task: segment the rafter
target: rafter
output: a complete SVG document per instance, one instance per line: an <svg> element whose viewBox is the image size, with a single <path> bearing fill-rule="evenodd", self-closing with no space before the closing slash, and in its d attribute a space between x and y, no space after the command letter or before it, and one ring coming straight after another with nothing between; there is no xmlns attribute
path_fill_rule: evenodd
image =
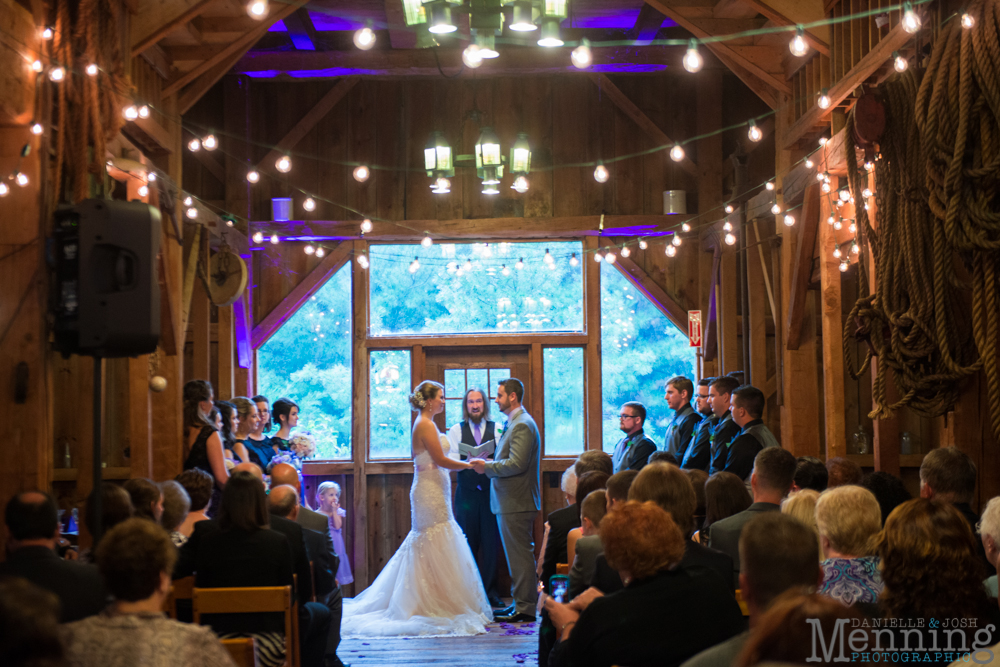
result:
<svg viewBox="0 0 1000 667"><path fill-rule="evenodd" d="M653 280L645 271L629 258L619 256L614 265L631 284L650 300L650 301L661 313L682 330L686 330L688 326L688 309L684 307ZM605 248L615 247L611 241L603 240L600 245Z"/></svg>
<svg viewBox="0 0 1000 667"><path fill-rule="evenodd" d="M739 1L751 7L771 21L774 25L781 26L792 26L798 23L790 19L761 0L741 0ZM809 45L817 51L827 56L830 56L830 48L828 44L806 30L804 36Z"/></svg>
<svg viewBox="0 0 1000 667"><path fill-rule="evenodd" d="M634 40L641 43L645 42L649 42L655 39L666 17L656 9L648 4L644 4L641 8L634 27L627 33L627 39Z"/></svg>
<svg viewBox="0 0 1000 667"><path fill-rule="evenodd" d="M297 50L304 51L315 51L317 42L316 31L306 8L302 8L291 14L285 18L284 23L287 29L289 37Z"/></svg>
<svg viewBox="0 0 1000 667"><path fill-rule="evenodd" d="M216 0L201 0L174 18L166 22L156 30L133 45L131 49L131 56L135 57L157 43L172 32L187 24L203 13L213 4Z"/></svg>
<svg viewBox="0 0 1000 667"><path fill-rule="evenodd" d="M242 55L241 51L232 54L217 64L210 70L201 75L196 81L187 87L178 99L178 112L184 114L213 86L224 76L231 71L233 67Z"/></svg>

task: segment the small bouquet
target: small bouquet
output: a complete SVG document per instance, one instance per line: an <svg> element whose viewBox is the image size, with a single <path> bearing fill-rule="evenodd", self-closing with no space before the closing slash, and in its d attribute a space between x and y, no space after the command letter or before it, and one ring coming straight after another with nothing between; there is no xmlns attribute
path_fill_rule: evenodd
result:
<svg viewBox="0 0 1000 667"><path fill-rule="evenodd" d="M300 459L308 459L313 457L316 452L316 442L313 436L307 431L298 431L289 439L289 447L291 452Z"/></svg>

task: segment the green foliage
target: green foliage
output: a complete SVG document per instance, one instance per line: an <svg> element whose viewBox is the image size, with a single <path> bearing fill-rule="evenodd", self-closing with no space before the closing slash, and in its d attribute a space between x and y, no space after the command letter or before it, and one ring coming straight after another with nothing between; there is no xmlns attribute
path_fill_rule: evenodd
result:
<svg viewBox="0 0 1000 667"><path fill-rule="evenodd" d="M411 458L410 434L413 414L408 399L411 389L411 354L409 350L372 350L370 354L370 420L371 458Z"/></svg>
<svg viewBox="0 0 1000 667"><path fill-rule="evenodd" d="M545 348L543 352L544 380L544 439L546 455L575 455L583 451L585 439L584 434L584 384L583 380L584 362L583 348Z"/></svg>

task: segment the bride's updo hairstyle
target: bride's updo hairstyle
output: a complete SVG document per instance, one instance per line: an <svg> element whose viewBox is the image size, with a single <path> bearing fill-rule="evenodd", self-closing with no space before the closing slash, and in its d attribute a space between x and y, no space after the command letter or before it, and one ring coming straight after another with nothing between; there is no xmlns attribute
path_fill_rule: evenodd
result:
<svg viewBox="0 0 1000 667"><path fill-rule="evenodd" d="M420 412L426 407L428 401L433 399L445 388L441 384L436 382L427 380L420 383L409 397L409 401L413 411Z"/></svg>

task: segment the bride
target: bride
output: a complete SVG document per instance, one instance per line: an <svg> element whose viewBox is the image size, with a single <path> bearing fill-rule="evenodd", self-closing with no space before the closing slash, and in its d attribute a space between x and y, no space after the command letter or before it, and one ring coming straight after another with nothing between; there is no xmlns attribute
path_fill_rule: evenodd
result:
<svg viewBox="0 0 1000 667"><path fill-rule="evenodd" d="M411 508L411 530L402 544L372 584L355 598L344 600L341 634L346 637L395 636L438 636L471 635L485 632L485 624L492 622L492 611L481 582L481 576L464 535L454 518L451 506L451 482L448 471L471 469L470 464L449 458L449 440L438 431L431 417L444 410L444 387L436 382L423 381L409 398L413 410L421 413L412 430L411 451L414 464L414 477L410 492Z"/></svg>

